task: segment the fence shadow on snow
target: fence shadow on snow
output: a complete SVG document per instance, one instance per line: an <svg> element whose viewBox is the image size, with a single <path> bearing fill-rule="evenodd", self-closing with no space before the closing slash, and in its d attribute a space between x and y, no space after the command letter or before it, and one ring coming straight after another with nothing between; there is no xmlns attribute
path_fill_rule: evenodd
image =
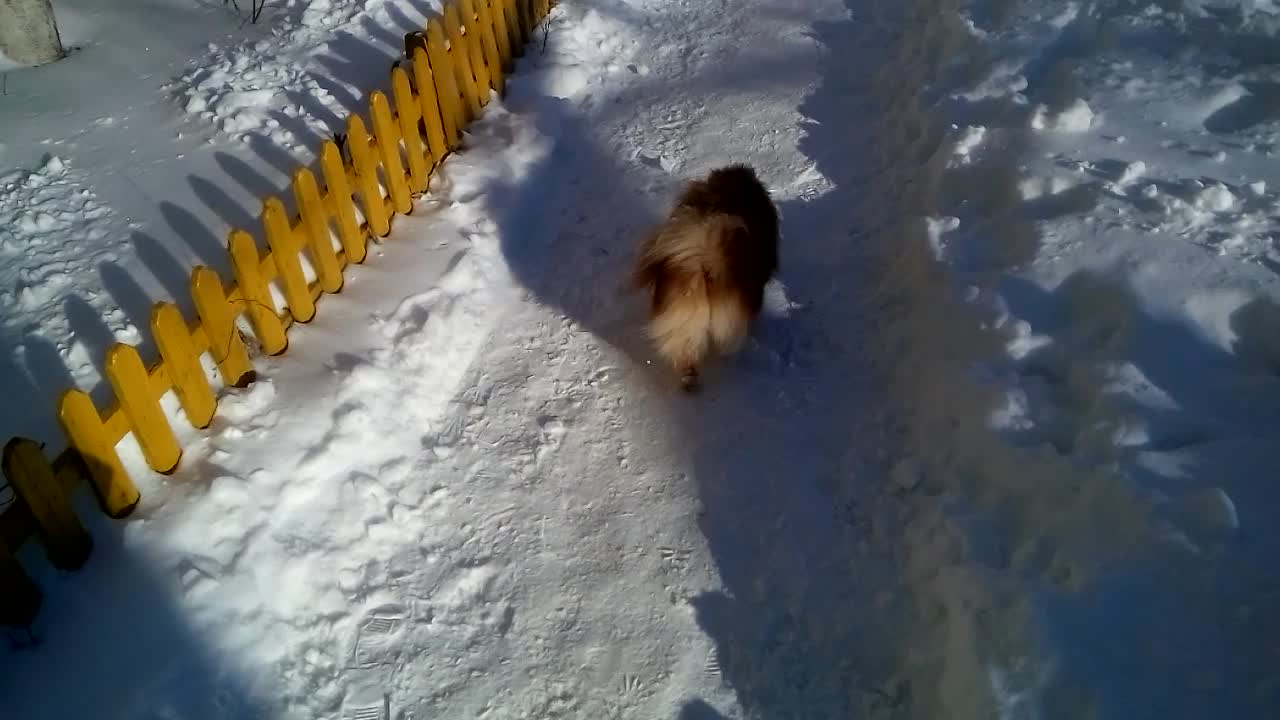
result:
<svg viewBox="0 0 1280 720"><path fill-rule="evenodd" d="M345 268L364 261L368 239L388 236L394 216L410 213L415 197L426 192L433 169L460 145L462 129L481 114L492 93L502 94L514 61L550 8L550 0L457 0L446 5L442 17L432 17L406 45L413 55L392 71L386 91L378 90L344 122L341 148L335 138L323 142L316 168L291 167L289 158L255 144L257 152L276 153L266 161L292 179L287 189L227 154L216 157L224 172L263 199L261 218L248 217L242 206L209 180L190 179L197 196L234 224L224 249L187 210L169 202L160 213L178 234L197 233L192 245L207 264L195 267L182 283L173 274L177 261L148 236L133 236L143 261L189 302L197 318L192 324L175 302L152 303L144 291L115 264L99 266L102 279L137 326L148 330L141 348L116 342L102 321L80 298L68 298L67 313L79 336L92 338L108 386L92 396L70 384L61 361L46 371L35 367L57 350L37 338L26 338L27 374L16 368L31 396L49 384L63 385L56 416L70 446L51 460L36 441L15 437L4 446L3 471L16 497L0 516L0 625L29 627L41 603L41 592L15 556L29 538L38 538L53 568L75 571L87 562L93 541L71 499L84 479L109 518L124 518L135 510L140 497L115 448L121 439L132 434L151 470L172 473L183 455L169 418L180 417L195 428L207 428L216 411L220 388L244 386L254 380L251 349L273 357L286 351L291 324L311 321L321 297L341 291ZM363 75L351 64L346 80L368 81L386 59L381 54ZM218 271L230 267L235 281L228 287ZM242 229L260 224L258 236Z"/></svg>

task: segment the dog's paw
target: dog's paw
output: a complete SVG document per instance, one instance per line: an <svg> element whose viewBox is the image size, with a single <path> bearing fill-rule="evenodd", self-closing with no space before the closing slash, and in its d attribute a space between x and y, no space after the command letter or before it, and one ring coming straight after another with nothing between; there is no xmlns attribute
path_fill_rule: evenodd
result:
<svg viewBox="0 0 1280 720"><path fill-rule="evenodd" d="M688 371L681 376L680 380L682 389L687 393L691 393L696 392L699 388L699 378L696 371Z"/></svg>

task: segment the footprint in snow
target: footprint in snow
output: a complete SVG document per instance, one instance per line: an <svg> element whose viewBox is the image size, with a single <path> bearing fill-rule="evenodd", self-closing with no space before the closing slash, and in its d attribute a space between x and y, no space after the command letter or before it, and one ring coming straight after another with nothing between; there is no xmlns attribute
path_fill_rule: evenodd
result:
<svg viewBox="0 0 1280 720"><path fill-rule="evenodd" d="M408 615L405 607L394 602L376 607L365 613L360 622L352 658L352 666L358 668L372 668L386 664L406 623Z"/></svg>
<svg viewBox="0 0 1280 720"><path fill-rule="evenodd" d="M391 696L380 683L368 679L351 683L344 697L343 704L342 720L391 720Z"/></svg>
<svg viewBox="0 0 1280 720"><path fill-rule="evenodd" d="M675 173L680 167L682 163L678 159L662 153L641 150L637 150L634 159L638 160L642 165L656 169L660 169L668 173Z"/></svg>
<svg viewBox="0 0 1280 720"><path fill-rule="evenodd" d="M352 658L347 675L348 683L343 699L342 720L391 720L392 697L389 687L394 667L394 655L408 618L407 608L397 603L387 603L369 609L360 619Z"/></svg>

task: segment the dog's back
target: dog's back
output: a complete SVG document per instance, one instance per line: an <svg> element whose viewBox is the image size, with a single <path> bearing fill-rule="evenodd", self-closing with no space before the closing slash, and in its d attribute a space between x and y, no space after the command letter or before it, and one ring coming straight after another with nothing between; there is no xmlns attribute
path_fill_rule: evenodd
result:
<svg viewBox="0 0 1280 720"><path fill-rule="evenodd" d="M752 314L758 312L761 306L764 287L777 269L778 259L778 214L767 190L750 167L738 164L715 170L704 180L691 183L679 200L678 206L704 218L723 216L737 219L741 224L741 231L735 231L719 248L727 267L726 279L750 297Z"/></svg>
<svg viewBox="0 0 1280 720"><path fill-rule="evenodd" d="M764 288L778 266L778 215L768 193L751 168L740 164L715 170L704 180L692 182L680 197L669 219L644 241L635 275L636 283L652 292L650 334L662 355L680 372L687 386L691 386L699 365L711 351L730 352L745 338L751 321L762 306Z"/></svg>

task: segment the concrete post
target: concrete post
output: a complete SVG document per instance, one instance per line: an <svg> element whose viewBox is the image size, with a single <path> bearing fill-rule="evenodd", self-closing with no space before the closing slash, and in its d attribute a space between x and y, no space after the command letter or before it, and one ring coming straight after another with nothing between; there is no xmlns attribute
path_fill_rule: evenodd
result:
<svg viewBox="0 0 1280 720"><path fill-rule="evenodd" d="M60 59L63 55L63 49L57 29L51 0L0 0L0 51L12 61L26 65L40 65Z"/></svg>

